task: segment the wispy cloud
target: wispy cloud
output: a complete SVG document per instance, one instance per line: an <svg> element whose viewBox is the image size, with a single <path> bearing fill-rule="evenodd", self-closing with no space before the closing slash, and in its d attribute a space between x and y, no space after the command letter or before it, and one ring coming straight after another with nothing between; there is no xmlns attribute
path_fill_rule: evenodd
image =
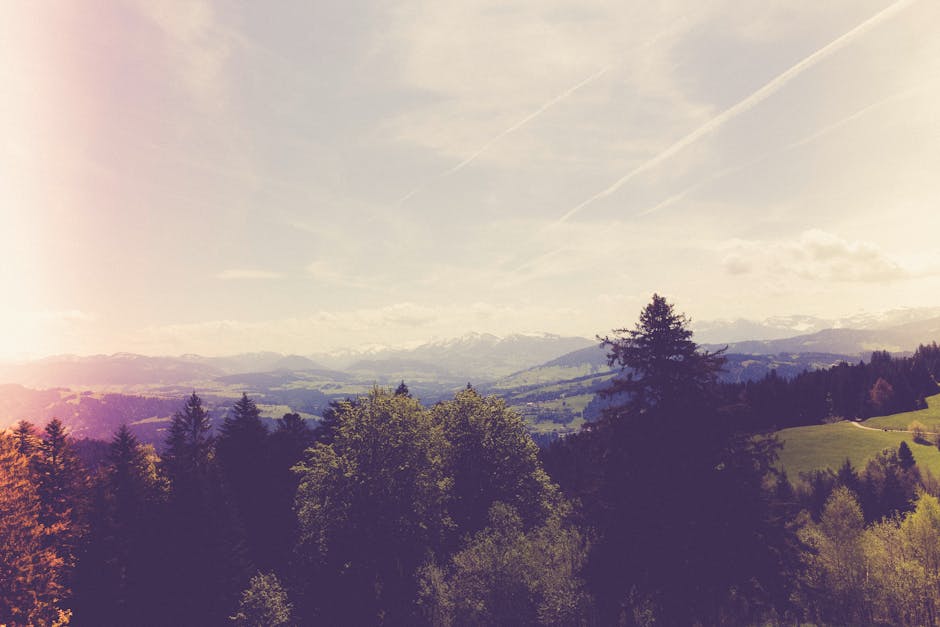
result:
<svg viewBox="0 0 940 627"><path fill-rule="evenodd" d="M159 29L165 37L166 46L186 85L204 108L215 109L226 100L225 93L228 88L225 68L237 40L219 26L212 3L201 0L182 2L149 2L145 0L129 0L130 4Z"/></svg>
<svg viewBox="0 0 940 627"><path fill-rule="evenodd" d="M378 307L316 312L306 316L254 321L223 319L183 324L155 325L135 332L128 344L135 351L152 354L171 354L191 351L209 355L258 350L270 350L306 354L367 346L401 347L414 345L435 337L441 338L452 337L455 329L474 330L502 335L520 331L548 331L568 335L589 335L594 329L579 330L570 322L577 318L577 309L475 302L468 305L428 305L406 301ZM541 320L539 328L531 328L531 320Z"/></svg>
<svg viewBox="0 0 940 627"><path fill-rule="evenodd" d="M721 170L679 191L653 206L638 212L637 216L642 217L658 212L684 199L694 192L721 179L753 167L782 154L803 147L824 137L862 118L866 115L886 105L902 100L927 89L930 84L922 84L916 87L896 93L869 104L840 119L817 130L778 149L766 152L753 159Z"/></svg>
<svg viewBox="0 0 940 627"><path fill-rule="evenodd" d="M215 275L217 279L226 280L264 280L279 279L285 276L281 273L255 269L227 269Z"/></svg>
<svg viewBox="0 0 940 627"><path fill-rule="evenodd" d="M657 166L706 136L714 132L733 119L756 106L780 90L794 79L832 54L866 33L879 24L889 19L916 0L899 0L805 58L771 80L753 93L709 120L659 153L632 169L609 186L586 199L561 216L552 226L565 222L596 201L611 195L639 175Z"/></svg>
<svg viewBox="0 0 940 627"><path fill-rule="evenodd" d="M319 260L309 263L306 267L307 274L319 282L335 286L346 287L363 290L377 289L376 285L368 281L364 280L359 276L342 270L333 262L325 260Z"/></svg>
<svg viewBox="0 0 940 627"><path fill-rule="evenodd" d="M552 98L518 121L500 132L484 143L470 155L452 167L430 180L417 186L397 201L396 205L402 204L429 185L456 173L470 164L500 140L521 128L561 101L569 97L580 89L592 83L610 71L613 66L608 65Z"/></svg>

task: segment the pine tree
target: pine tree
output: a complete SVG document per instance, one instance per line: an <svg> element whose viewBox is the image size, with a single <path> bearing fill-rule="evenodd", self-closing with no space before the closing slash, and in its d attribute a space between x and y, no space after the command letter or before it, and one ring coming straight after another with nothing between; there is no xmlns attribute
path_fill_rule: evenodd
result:
<svg viewBox="0 0 940 627"><path fill-rule="evenodd" d="M916 464L912 451L905 441L902 441L899 446L898 453L898 461L901 469L905 471L911 470Z"/></svg>
<svg viewBox="0 0 940 627"><path fill-rule="evenodd" d="M41 440L34 425L30 422L26 420L20 420L14 429L12 434L18 450L22 454L31 459L38 451Z"/></svg>
<svg viewBox="0 0 940 627"><path fill-rule="evenodd" d="M68 578L75 565L80 541L85 531L85 521L87 478L73 448L73 442L62 422L55 417L45 427L34 464L38 492L41 504L40 522L52 531L49 540L56 548L57 553L65 560L65 571Z"/></svg>
<svg viewBox="0 0 940 627"><path fill-rule="evenodd" d="M236 402L231 413L224 419L216 445L216 453L223 481L241 522L245 528L249 558L258 567L270 567L272 535L269 523L272 508L274 503L271 485L274 479L273 461L269 455L267 430L261 421L260 412L253 400L245 394Z"/></svg>
<svg viewBox="0 0 940 627"><path fill-rule="evenodd" d="M162 483L156 472L155 458L123 424L108 445L108 455L96 486L94 503L89 520L89 532L85 548L78 563L75 580L76 599L75 610L76 620L83 624L114 625L144 624L154 618L158 604L153 597L160 585L151 581L152 573L159 563L159 511L163 494Z"/></svg>
<svg viewBox="0 0 940 627"><path fill-rule="evenodd" d="M764 489L764 478L770 474L778 445L772 440L751 438L740 426L740 417L724 409L717 387L717 376L722 364L722 356L698 351L686 318L656 294L633 330L619 329L615 339L604 338L611 364L619 364L624 370L607 392L626 400L607 409L603 420L565 446L581 459L564 463L582 476L567 478L564 485L573 486L600 534L589 559L588 577L598 601L601 623L616 623L624 606L641 613L652 613L658 622L669 624L715 623L736 611L735 622L750 622L749 614L762 604L785 604L789 597L783 557L795 543L790 528L780 524L781 508L774 506L773 495ZM748 599L747 605L736 604L732 599Z"/></svg>
<svg viewBox="0 0 940 627"><path fill-rule="evenodd" d="M193 393L182 410L175 414L171 424L164 461L171 487L168 500L166 528L168 544L160 566L165 582L161 594L174 600L163 609L167 614L160 619L165 624L188 625L217 625L235 606L238 593L248 581L249 565L245 557L244 535L231 504L224 494L217 466L213 458L209 416L197 394Z"/></svg>
<svg viewBox="0 0 940 627"><path fill-rule="evenodd" d="M313 431L298 413L286 413L282 418L277 420L275 431L269 436L272 479L269 487L273 501L268 516L268 524L271 542L269 562L277 572L285 572L297 535L297 520L293 508L294 501L300 477L291 469L303 459L304 453L314 442Z"/></svg>
<svg viewBox="0 0 940 627"><path fill-rule="evenodd" d="M625 393L629 395L630 400L627 406L632 410L646 410L661 403L700 397L714 386L724 362L721 352L714 354L699 351L692 339L692 331L688 328L689 320L685 315L676 313L673 306L658 294L654 294L651 303L644 308L634 329L616 329L614 339L609 337L599 338L603 346L609 347L608 360L610 365L619 365L622 370L621 376L615 379L606 393L610 395Z"/></svg>
<svg viewBox="0 0 940 627"><path fill-rule="evenodd" d="M182 410L177 412L172 419L163 460L168 476L175 489L185 489L181 481L195 477L205 477L209 470L213 440L210 433L211 425L208 412L203 407L201 398L193 391Z"/></svg>
<svg viewBox="0 0 940 627"><path fill-rule="evenodd" d="M62 598L69 594L64 582L65 562L49 541L50 535L59 532L58 526L48 527L42 523L42 504L29 467L29 459L18 450L19 440L0 432L0 624L21 625L65 625L68 621L69 612L62 605Z"/></svg>

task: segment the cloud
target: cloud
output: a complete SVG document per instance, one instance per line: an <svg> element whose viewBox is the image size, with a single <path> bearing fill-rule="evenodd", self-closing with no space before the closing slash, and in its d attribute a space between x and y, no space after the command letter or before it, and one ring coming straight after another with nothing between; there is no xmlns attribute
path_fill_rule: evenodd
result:
<svg viewBox="0 0 940 627"><path fill-rule="evenodd" d="M215 275L217 279L226 280L260 280L279 279L285 276L281 273L254 269L227 269Z"/></svg>
<svg viewBox="0 0 940 627"><path fill-rule="evenodd" d="M151 2L144 0L128 0L135 9L161 31L174 68L179 71L185 84L205 108L216 109L227 100L226 93L228 86L225 68L232 54L237 38L218 24L212 3L201 0L178 2Z"/></svg>
<svg viewBox="0 0 940 627"><path fill-rule="evenodd" d="M783 88L794 79L832 54L866 33L882 22L890 18L916 0L899 0L798 62L734 105L726 109L657 154L633 168L606 188L596 193L572 208L556 221L556 225L565 222L596 201L611 195L639 175L657 166L706 136L716 131L730 121L753 108Z"/></svg>
<svg viewBox="0 0 940 627"><path fill-rule="evenodd" d="M404 203L422 189L433 182L447 177L458 172L465 167L469 165L500 140L521 128L542 114L550 108L596 80L611 70L612 66L608 65L561 92L515 123L496 134L484 143L469 156L431 180L421 184L413 189L400 199L396 204Z"/></svg>
<svg viewBox="0 0 940 627"><path fill-rule="evenodd" d="M310 263L306 266L306 272L317 281L336 286L342 286L360 289L375 289L378 287L373 283L362 279L363 278L344 271L338 268L335 263L325 260L317 260Z"/></svg>
<svg viewBox="0 0 940 627"><path fill-rule="evenodd" d="M579 313L575 308L531 306L477 302L466 305L428 305L411 302L401 302L378 307L316 312L307 316L257 321L223 319L181 324L155 325L136 331L127 338L124 349L149 354L177 354L192 352L208 355L229 354L249 351L264 350L306 354L372 346L381 346L394 348L409 347L437 338L447 338L472 330L502 335L522 331L545 331L568 335L590 335L593 329L580 330L572 327L571 321L578 318Z"/></svg>
<svg viewBox="0 0 940 627"><path fill-rule="evenodd" d="M919 274L906 267L872 243L860 241L849 241L822 230L814 229L803 232L797 240L770 243L757 241L735 241L725 245L728 250L722 262L723 269L730 275L741 275L760 272L769 275L783 275L814 282L853 282L890 283L915 277Z"/></svg>
<svg viewBox="0 0 940 627"><path fill-rule="evenodd" d="M588 155L591 163L607 164L610 148L622 148L618 139L612 139L607 122L612 113L618 128L635 120L640 131L630 138L632 144L645 142L651 114L674 126L700 117L706 108L687 101L671 70L674 62L669 53L682 32L693 27L706 11L690 11L686 3L665 2L650 6L577 6L555 0L520 0L510 4L494 0L441 3L426 0L418 10L413 6L392 13L388 37L401 83L425 97L424 103L388 121L386 129L392 140L420 146L456 162L453 172L478 159L489 165L518 169L520 162L554 164ZM631 96L611 111L609 104L627 92ZM614 163L623 156L622 149L614 158Z"/></svg>

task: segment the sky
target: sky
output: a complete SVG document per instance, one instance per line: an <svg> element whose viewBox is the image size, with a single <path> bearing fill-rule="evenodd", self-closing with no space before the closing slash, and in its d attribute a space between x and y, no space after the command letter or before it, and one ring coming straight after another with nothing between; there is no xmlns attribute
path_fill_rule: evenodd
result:
<svg viewBox="0 0 940 627"><path fill-rule="evenodd" d="M305 354L375 345L402 346L468 333L546 332L590 337L632 324L653 292L661 293L695 321L799 314L834 317L869 311L940 305L940 3L930 0L592 2L545 0L284 2L89 0L70 2L0 0L0 326L0 359L66 353L227 354L263 350Z"/></svg>

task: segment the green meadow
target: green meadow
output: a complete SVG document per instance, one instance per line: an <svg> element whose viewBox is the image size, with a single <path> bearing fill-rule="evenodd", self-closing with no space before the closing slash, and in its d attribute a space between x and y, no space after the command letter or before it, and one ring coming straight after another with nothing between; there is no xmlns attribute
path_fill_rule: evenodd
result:
<svg viewBox="0 0 940 627"><path fill-rule="evenodd" d="M902 431L915 419L927 425L928 430L940 430L940 394L928 399L928 409L872 419L860 424L876 429L864 429L847 421L830 424L791 428L782 430L775 433L783 445L777 465L780 469L785 471L791 480L796 480L802 472L826 468L837 469L847 457L856 468L862 469L867 462L885 448L897 448L902 441L907 441L920 468L930 470L934 475L940 477L940 451L934 446L914 443L911 434Z"/></svg>
<svg viewBox="0 0 940 627"><path fill-rule="evenodd" d="M925 409L869 419L864 422L865 425L877 428L886 428L890 430L907 430L911 422L918 421L925 425L927 431L936 433L940 431L940 394L926 398L928 407Z"/></svg>

